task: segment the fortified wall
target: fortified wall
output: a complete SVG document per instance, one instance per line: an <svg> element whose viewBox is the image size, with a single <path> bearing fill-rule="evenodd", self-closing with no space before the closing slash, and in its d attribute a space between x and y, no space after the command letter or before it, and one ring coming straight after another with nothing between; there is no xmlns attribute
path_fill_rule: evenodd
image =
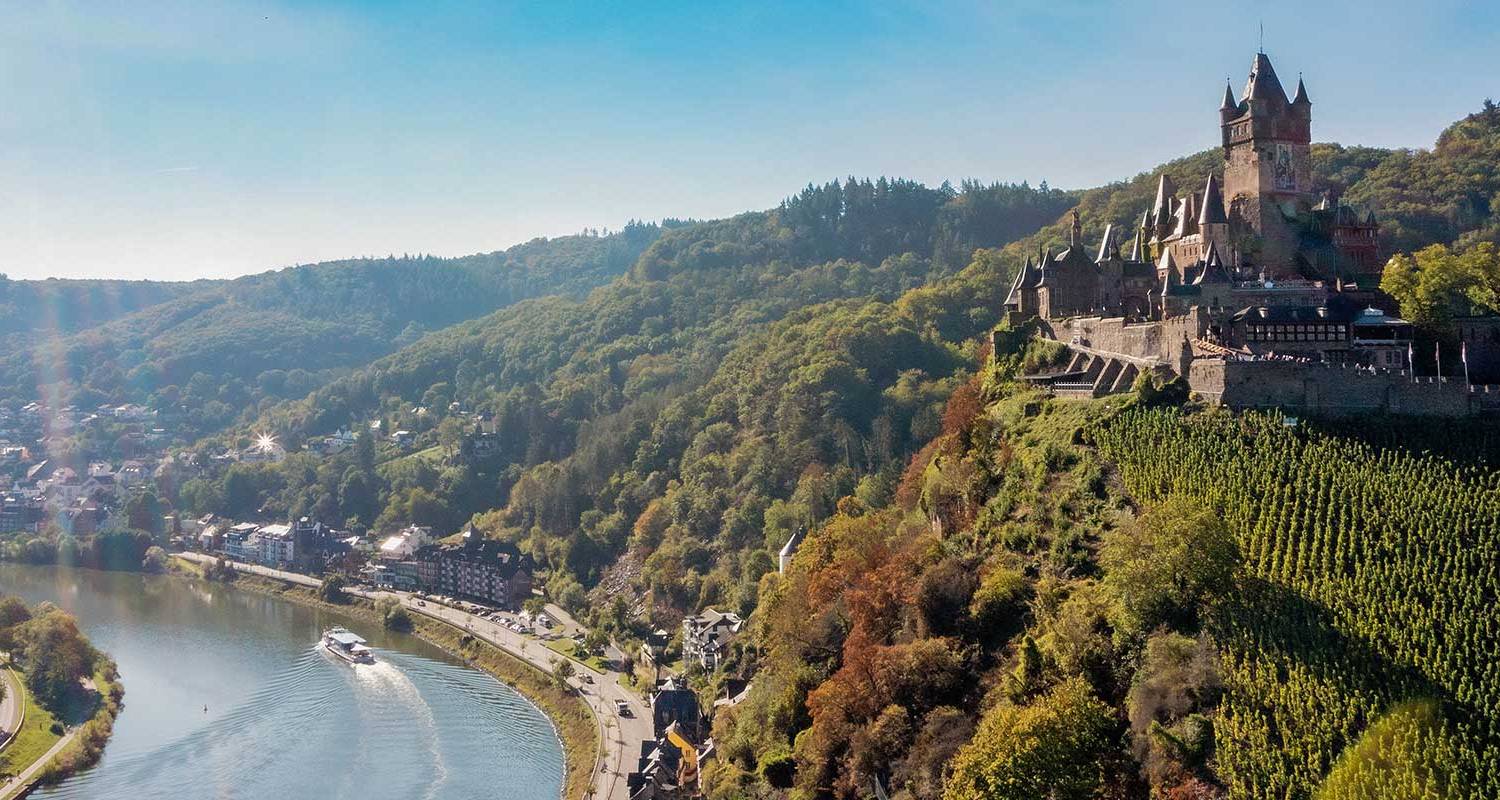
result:
<svg viewBox="0 0 1500 800"><path fill-rule="evenodd" d="M1208 314L1195 306L1183 314L1156 321L1128 322L1123 317L1081 317L1041 322L1040 329L1043 334L1058 341L1137 358L1158 360L1163 364L1176 367L1182 354L1183 342L1202 338L1208 328Z"/></svg>
<svg viewBox="0 0 1500 800"><path fill-rule="evenodd" d="M1053 377L1037 376L1057 391L1085 391L1096 396L1128 388L1129 381L1108 380L1127 369L1148 369L1147 362L1186 376L1192 391L1207 402L1235 409L1278 408L1319 416L1343 416L1374 413L1460 417L1500 410L1500 386L1470 385L1456 378L1414 377L1406 370L1374 370L1360 365L1280 360L1238 360L1196 355L1185 348L1184 343L1202 339L1210 324L1209 315L1197 306L1186 313L1158 321L1130 322L1118 317L1083 317L1038 321L1038 334L1068 345L1076 352L1072 367Z"/></svg>
<svg viewBox="0 0 1500 800"><path fill-rule="evenodd" d="M1403 371L1372 371L1367 368L1335 364L1270 361L1230 361L1200 358L1193 361L1188 378L1192 390L1208 401L1235 409L1276 407L1315 415L1332 416L1378 413L1463 417L1500 403L1500 388L1485 386L1468 387L1464 382L1449 378L1419 377L1414 382L1410 373Z"/></svg>

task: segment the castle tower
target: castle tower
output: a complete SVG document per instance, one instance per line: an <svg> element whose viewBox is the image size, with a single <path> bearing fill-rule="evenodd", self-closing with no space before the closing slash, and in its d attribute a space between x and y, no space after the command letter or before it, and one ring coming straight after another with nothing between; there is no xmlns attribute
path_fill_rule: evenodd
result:
<svg viewBox="0 0 1500 800"><path fill-rule="evenodd" d="M1300 80L1295 100L1289 100L1266 54L1257 53L1241 99L1235 103L1228 89L1220 109L1222 138L1226 161L1223 192L1227 196L1229 217L1244 258L1278 276L1296 272L1297 237L1285 220L1310 204L1312 198L1310 144L1311 103Z"/></svg>
<svg viewBox="0 0 1500 800"><path fill-rule="evenodd" d="M1166 239L1172 232L1174 225L1173 215L1176 190L1175 184L1167 174L1163 173L1160 177L1155 201L1151 212L1154 229L1154 239L1159 242Z"/></svg>
<svg viewBox="0 0 1500 800"><path fill-rule="evenodd" d="M1217 177L1210 174L1203 191L1199 209L1198 228L1206 249L1229 247L1229 222L1222 192Z"/></svg>
<svg viewBox="0 0 1500 800"><path fill-rule="evenodd" d="M1149 260L1149 256L1147 244L1151 236L1151 212L1147 211L1142 214L1141 220L1137 229L1129 260L1133 262L1143 262Z"/></svg>

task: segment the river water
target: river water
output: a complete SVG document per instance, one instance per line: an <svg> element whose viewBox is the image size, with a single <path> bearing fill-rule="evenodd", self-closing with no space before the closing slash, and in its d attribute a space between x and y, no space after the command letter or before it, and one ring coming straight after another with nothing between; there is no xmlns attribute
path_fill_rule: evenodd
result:
<svg viewBox="0 0 1500 800"><path fill-rule="evenodd" d="M497 798L520 800L557 800L564 760L554 729L544 715L508 687L414 637L388 633L327 612L221 586L133 574L0 564L0 593L18 594L29 603L48 600L72 612L93 642L117 661L126 691L124 707L102 759L95 767L31 795L34 800L101 798L225 798L390 800ZM378 664L351 666L323 652L316 644L324 628L343 624L365 637L376 651Z"/></svg>

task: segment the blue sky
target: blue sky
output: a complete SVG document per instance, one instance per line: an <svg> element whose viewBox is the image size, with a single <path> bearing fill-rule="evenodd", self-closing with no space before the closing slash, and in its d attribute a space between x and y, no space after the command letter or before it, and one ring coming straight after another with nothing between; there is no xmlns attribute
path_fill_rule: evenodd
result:
<svg viewBox="0 0 1500 800"><path fill-rule="evenodd" d="M903 176L930 183L971 178L1083 187L1123 177L1217 143L1217 108L1226 75L1242 86L1264 20L1266 49L1289 89L1303 71L1314 106L1314 140L1424 148L1451 121L1499 93L1500 6L1478 2L1258 2L1107 5L1087 2L679 3L211 2L0 0L0 271L14 277L74 276L170 279L229 276L334 258L404 252L455 255L497 249L528 239L669 216L707 218L771 206L806 183L852 174Z"/></svg>

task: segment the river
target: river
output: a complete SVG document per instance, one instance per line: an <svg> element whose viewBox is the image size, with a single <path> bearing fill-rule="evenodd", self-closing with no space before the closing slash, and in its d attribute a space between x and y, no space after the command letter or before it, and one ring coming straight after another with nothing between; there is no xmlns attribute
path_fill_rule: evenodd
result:
<svg viewBox="0 0 1500 800"><path fill-rule="evenodd" d="M111 798L345 798L349 800L509 798L516 800L558 800L564 760L553 726L534 706L486 673L471 669L415 637L384 632L332 613L221 586L133 574L0 564L0 592L20 595L29 603L48 600L72 612L93 642L116 660L126 691L124 707L101 761L94 767L31 796L35 800ZM316 644L322 630L340 623L357 631L376 649L378 664L351 666L323 652Z"/></svg>

